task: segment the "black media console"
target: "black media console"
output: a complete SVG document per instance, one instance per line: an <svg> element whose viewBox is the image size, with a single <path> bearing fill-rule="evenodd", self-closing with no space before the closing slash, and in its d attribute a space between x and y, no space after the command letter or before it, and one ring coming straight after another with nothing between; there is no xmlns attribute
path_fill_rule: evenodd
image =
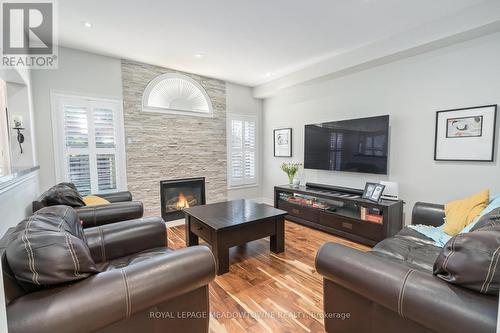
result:
<svg viewBox="0 0 500 333"><path fill-rule="evenodd" d="M294 186L286 185L274 187L274 206L288 212L286 219L358 242L369 245L374 245L380 241L395 234L402 229L403 221L403 200L396 201L382 200L377 203L361 198L363 190L318 184L306 183L306 186Z"/></svg>

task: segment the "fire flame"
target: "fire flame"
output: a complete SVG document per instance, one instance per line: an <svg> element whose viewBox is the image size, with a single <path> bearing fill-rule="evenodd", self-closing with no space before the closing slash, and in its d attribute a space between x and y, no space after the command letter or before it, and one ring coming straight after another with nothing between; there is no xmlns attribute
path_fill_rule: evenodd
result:
<svg viewBox="0 0 500 333"><path fill-rule="evenodd" d="M186 198L182 192L181 192L178 197L178 200L176 204L176 208L178 209L189 208L189 204Z"/></svg>

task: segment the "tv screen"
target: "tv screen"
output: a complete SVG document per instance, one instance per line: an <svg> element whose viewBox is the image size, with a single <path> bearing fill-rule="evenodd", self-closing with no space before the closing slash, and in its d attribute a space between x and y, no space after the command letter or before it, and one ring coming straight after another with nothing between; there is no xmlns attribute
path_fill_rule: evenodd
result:
<svg viewBox="0 0 500 333"><path fill-rule="evenodd" d="M314 124L305 126L304 165L305 169L312 169L380 174L387 174L389 121L389 115Z"/></svg>

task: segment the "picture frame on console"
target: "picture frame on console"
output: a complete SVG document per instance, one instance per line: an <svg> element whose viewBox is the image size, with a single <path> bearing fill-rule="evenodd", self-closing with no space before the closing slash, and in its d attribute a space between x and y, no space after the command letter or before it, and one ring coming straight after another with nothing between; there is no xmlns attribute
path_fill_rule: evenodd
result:
<svg viewBox="0 0 500 333"><path fill-rule="evenodd" d="M492 162L494 159L497 105L487 105L474 107L437 111L436 116L435 145L434 156L434 161L463 161L486 162Z"/></svg>
<svg viewBox="0 0 500 333"><path fill-rule="evenodd" d="M375 183L367 182L365 186L365 188L363 192L362 198L375 202L380 202L381 197L386 186L378 183Z"/></svg>
<svg viewBox="0 0 500 333"><path fill-rule="evenodd" d="M283 128L281 129L276 129L273 131L274 143L274 157L292 157L292 128Z"/></svg>

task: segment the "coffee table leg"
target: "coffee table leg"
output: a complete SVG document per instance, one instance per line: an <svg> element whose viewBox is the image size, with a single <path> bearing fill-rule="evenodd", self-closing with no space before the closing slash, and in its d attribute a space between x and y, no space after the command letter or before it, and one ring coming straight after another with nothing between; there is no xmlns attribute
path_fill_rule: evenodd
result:
<svg viewBox="0 0 500 333"><path fill-rule="evenodd" d="M185 220L185 228L186 228L185 232L186 242L186 246L194 246L199 244L199 240L198 236L191 232L190 223L190 216L186 215Z"/></svg>
<svg viewBox="0 0 500 333"><path fill-rule="evenodd" d="M229 272L229 248L219 243L216 239L214 243L213 241L212 250L214 255L217 261L217 275L220 275Z"/></svg>
<svg viewBox="0 0 500 333"><path fill-rule="evenodd" d="M275 220L276 228L276 233L270 237L270 250L275 253L279 253L284 252L285 248L285 240L284 221L284 217L276 217L276 222Z"/></svg>

